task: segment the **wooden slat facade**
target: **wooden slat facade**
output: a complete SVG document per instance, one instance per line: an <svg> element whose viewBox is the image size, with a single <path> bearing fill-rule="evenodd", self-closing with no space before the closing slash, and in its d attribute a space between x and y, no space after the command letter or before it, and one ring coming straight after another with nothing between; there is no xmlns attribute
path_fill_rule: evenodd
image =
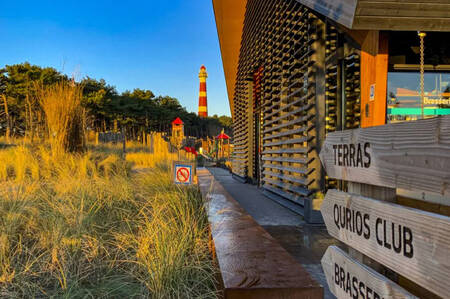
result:
<svg viewBox="0 0 450 299"><path fill-rule="evenodd" d="M324 190L327 185L336 185L336 181L326 180L321 167L318 153L327 133L344 128L355 128L360 126L360 51L348 36L326 20L320 18L310 9L294 0L268 0L264 1L248 0L245 18L234 98L234 125L235 147L233 159L233 173L257 183L265 189L302 206L313 206L316 191Z"/></svg>
<svg viewBox="0 0 450 299"><path fill-rule="evenodd" d="M233 172L239 176L254 179L259 178L261 184L264 188L292 198L302 198L313 193L308 188L315 179L312 154L315 144L314 136L315 124L315 86L314 82L313 44L316 39L316 25L319 21L310 10L295 1L262 1L250 0L247 4L234 98L234 125L235 147L233 163Z"/></svg>

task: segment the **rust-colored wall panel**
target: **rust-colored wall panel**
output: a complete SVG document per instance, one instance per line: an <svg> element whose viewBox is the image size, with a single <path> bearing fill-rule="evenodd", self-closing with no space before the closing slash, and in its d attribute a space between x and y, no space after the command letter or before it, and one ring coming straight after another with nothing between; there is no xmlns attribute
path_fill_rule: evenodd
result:
<svg viewBox="0 0 450 299"><path fill-rule="evenodd" d="M363 41L361 47L361 127L368 127L385 124L386 114L387 71L388 65L388 40L386 36L378 31L368 31L366 37ZM374 95L371 101L371 86L375 84Z"/></svg>
<svg viewBox="0 0 450 299"><path fill-rule="evenodd" d="M388 62L388 36L384 33L380 33L379 35L378 52L376 58L376 87L374 107L374 113L372 125L374 126L386 124L386 117L387 95L387 84Z"/></svg>

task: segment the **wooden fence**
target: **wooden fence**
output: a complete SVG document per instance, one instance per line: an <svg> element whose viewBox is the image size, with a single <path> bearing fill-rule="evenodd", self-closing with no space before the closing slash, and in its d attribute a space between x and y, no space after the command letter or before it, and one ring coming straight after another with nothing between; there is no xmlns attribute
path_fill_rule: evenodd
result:
<svg viewBox="0 0 450 299"><path fill-rule="evenodd" d="M124 140L124 134L120 133L110 132L99 132L97 136L97 142L100 143L122 143Z"/></svg>
<svg viewBox="0 0 450 299"><path fill-rule="evenodd" d="M328 134L320 155L325 170L330 178L347 181L345 190L332 189L328 191L321 206L321 211L329 234L349 246L348 253L335 246L330 246L322 259L322 265L331 291L339 298L412 298L416 297L431 298L437 296L448 298L450 291L450 192L450 116L446 116L412 122L393 124L363 129L348 130ZM406 193L416 195L416 199L406 199L400 195Z"/></svg>

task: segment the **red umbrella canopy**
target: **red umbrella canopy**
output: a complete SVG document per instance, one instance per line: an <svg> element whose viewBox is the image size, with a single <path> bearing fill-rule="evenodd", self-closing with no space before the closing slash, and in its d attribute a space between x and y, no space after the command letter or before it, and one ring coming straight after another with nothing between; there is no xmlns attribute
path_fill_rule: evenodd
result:
<svg viewBox="0 0 450 299"><path fill-rule="evenodd" d="M198 154L194 147L189 147L185 146L184 149L186 152L189 152L195 155L196 157Z"/></svg>
<svg viewBox="0 0 450 299"><path fill-rule="evenodd" d="M174 125L182 125L183 123L183 121L178 117L171 123Z"/></svg>
<svg viewBox="0 0 450 299"><path fill-rule="evenodd" d="M230 137L226 134L223 132L217 136L216 135L216 139L229 139Z"/></svg>

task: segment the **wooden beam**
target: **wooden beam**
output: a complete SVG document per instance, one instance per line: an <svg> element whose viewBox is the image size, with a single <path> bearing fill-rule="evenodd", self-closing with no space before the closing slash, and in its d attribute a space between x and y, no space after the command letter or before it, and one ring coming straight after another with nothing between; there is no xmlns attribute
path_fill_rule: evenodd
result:
<svg viewBox="0 0 450 299"><path fill-rule="evenodd" d="M441 18L449 18L450 3L435 3L431 2L427 3L411 3L411 1L395 2L386 2L375 0L370 1L359 1L356 11L356 15L359 17L366 16L377 16L385 18L389 16L396 17L410 17L414 18L420 16L420 17Z"/></svg>
<svg viewBox="0 0 450 299"><path fill-rule="evenodd" d="M249 155L247 163L248 167L247 174L246 174L249 178L254 179L254 174L253 170L255 166L254 164L255 148L254 140L255 138L254 122L253 101L253 81L247 81L246 88L246 92L247 108L246 112L247 118L247 139L246 141L248 145L248 151Z"/></svg>
<svg viewBox="0 0 450 299"><path fill-rule="evenodd" d="M417 17L391 17L369 16L359 16L355 17L352 29L359 30L383 30L406 31L436 31L445 32L450 30L450 18L436 18L416 16Z"/></svg>
<svg viewBox="0 0 450 299"><path fill-rule="evenodd" d="M198 173L199 187L203 197L207 202L207 211L214 251L219 267L221 283L223 287L223 293L221 297L226 299L247 298L265 298L270 299L293 298L323 298L323 289L293 257L249 215L243 209L225 190L221 184L217 182L208 170L199 168Z"/></svg>

